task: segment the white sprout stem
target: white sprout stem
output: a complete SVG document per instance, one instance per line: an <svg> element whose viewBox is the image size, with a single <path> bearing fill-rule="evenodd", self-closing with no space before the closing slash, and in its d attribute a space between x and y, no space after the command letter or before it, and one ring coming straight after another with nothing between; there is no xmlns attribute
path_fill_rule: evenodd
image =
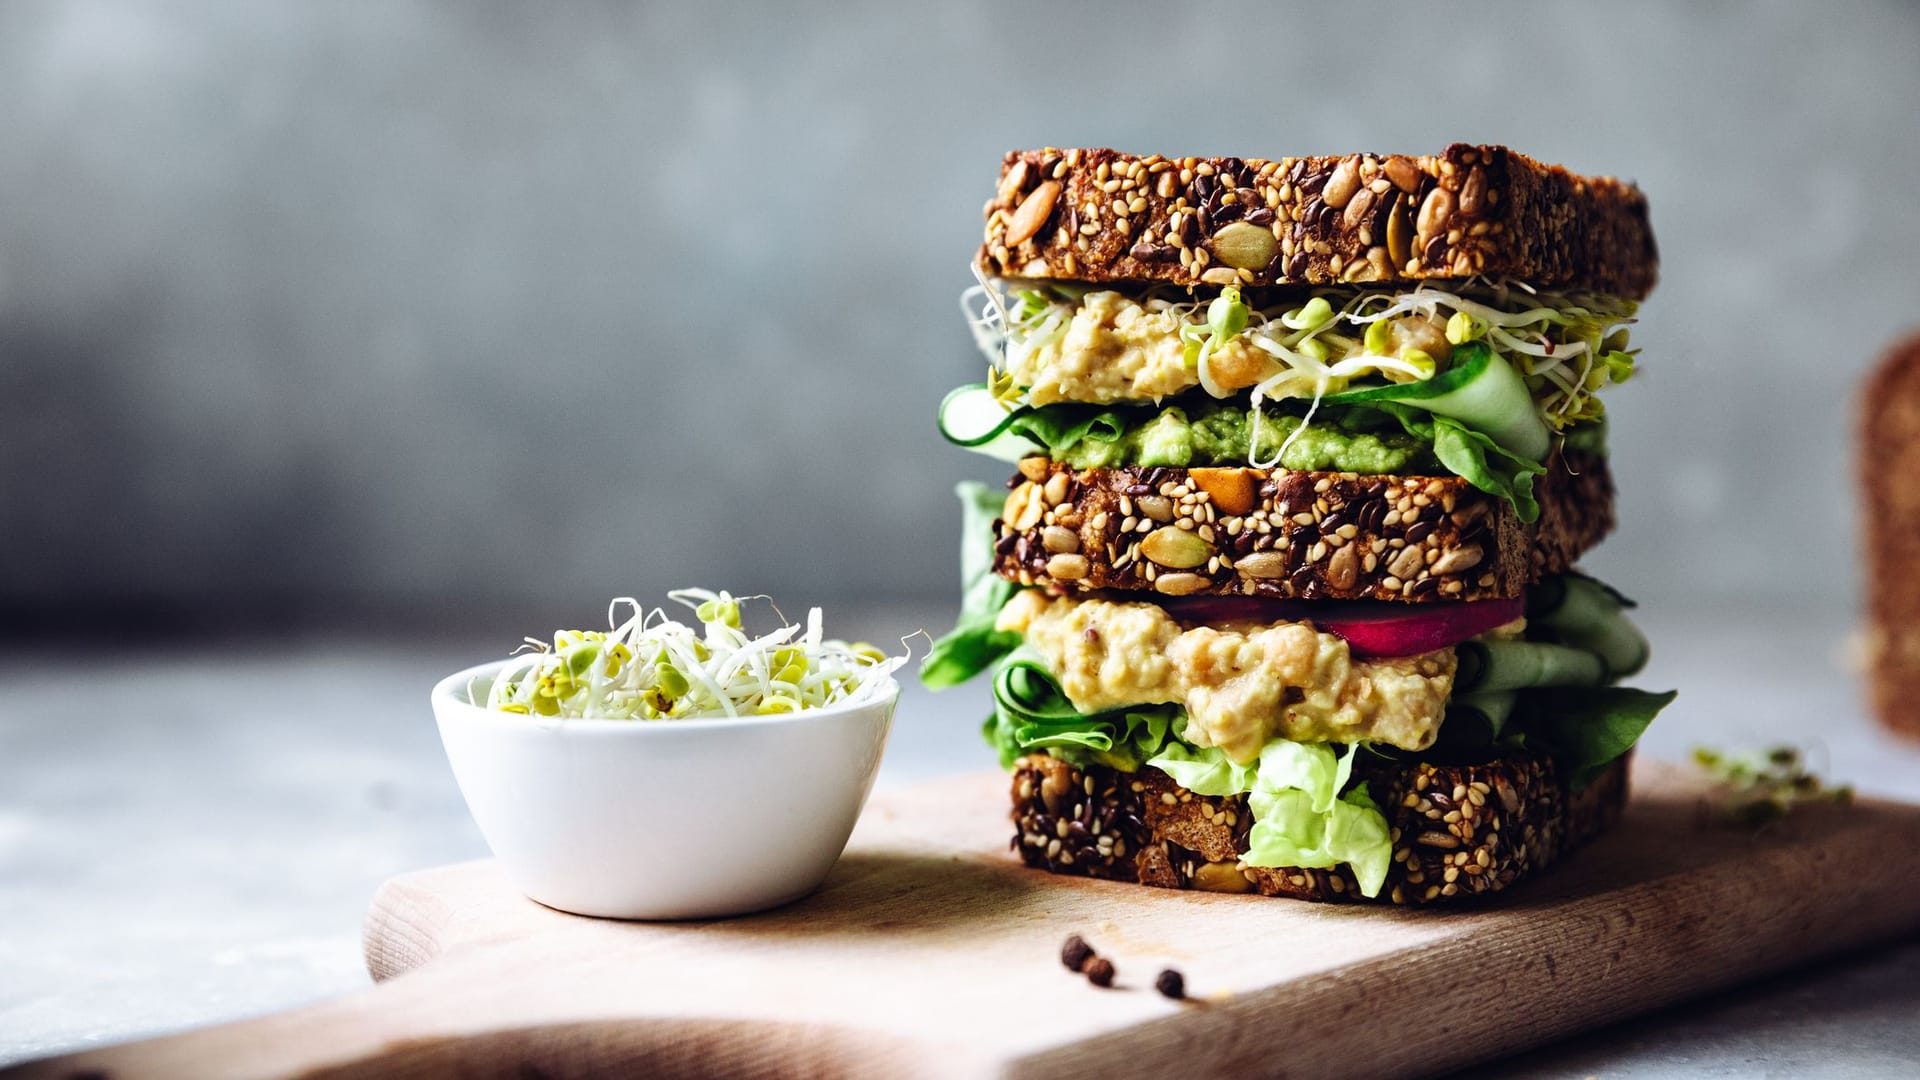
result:
<svg viewBox="0 0 1920 1080"><path fill-rule="evenodd" d="M1322 379L1316 384L1315 391L1308 409L1300 423L1282 443L1275 457L1275 465L1284 460L1287 452L1293 444L1310 426L1327 388L1327 379Z"/></svg>
<svg viewBox="0 0 1920 1080"><path fill-rule="evenodd" d="M1312 397L1303 421L1280 446L1283 457L1315 416L1323 396L1374 375L1420 381L1436 374L1395 356L1375 355L1354 333L1384 320L1413 316L1439 321L1456 312L1472 318L1487 342L1529 376L1541 376L1535 404L1543 419L1566 423L1595 392L1586 387L1603 342L1636 319L1634 305L1602 296L1581 294L1540 294L1523 283L1488 283L1475 279L1468 287L1491 299L1483 300L1424 284L1399 293L1317 290L1308 297L1339 305L1325 321L1308 329L1295 329L1282 322L1279 307L1247 312L1247 343L1277 360L1282 370L1255 384L1249 464L1265 468L1258 451L1265 400ZM1010 308L1000 280L987 278L973 267L978 285L963 293L963 307L977 339L990 361L1011 370L1027 365L1035 353L1061 339L1085 295L1066 297L1039 285L1046 302L1035 311L1023 297L1020 318ZM1199 298L1169 299L1170 293L1154 289L1136 300L1147 311L1172 313L1181 327L1205 327L1208 303ZM1233 392L1218 379L1215 362L1220 344L1210 332L1202 341L1197 358L1197 383L1212 398L1224 400ZM1331 364L1306 351L1309 342L1318 342ZM1548 331L1570 327L1563 342L1548 341ZM1286 310L1288 319L1298 316L1297 307Z"/></svg>
<svg viewBox="0 0 1920 1080"><path fill-rule="evenodd" d="M825 639L820 610L812 608L804 625L793 622L754 637L738 626L741 600L724 592L684 588L668 595L702 616L700 631L669 619L661 608L646 610L633 598L619 597L608 605L609 633L558 632L551 643L529 639L534 651L503 666L493 684L480 694L478 684L470 685L470 699L487 707L557 719L586 717L628 720L782 712L856 699L874 692L909 656L886 657L869 648ZM662 681L668 665L677 675L674 683Z"/></svg>
<svg viewBox="0 0 1920 1080"><path fill-rule="evenodd" d="M1590 351L1584 339L1555 344L1539 344L1497 328L1489 328L1488 337L1503 347L1512 351L1542 358L1566 359Z"/></svg>
<svg viewBox="0 0 1920 1080"><path fill-rule="evenodd" d="M985 275L978 264L970 264L970 269L977 283L977 287L983 292L994 309L1002 326L1007 325L1011 321L1003 293L998 286L997 279L992 279Z"/></svg>
<svg viewBox="0 0 1920 1080"><path fill-rule="evenodd" d="M1197 364L1200 385L1208 394L1216 398L1226 398L1230 393L1213 377L1212 360L1214 353L1214 338L1210 335L1206 341L1202 343Z"/></svg>

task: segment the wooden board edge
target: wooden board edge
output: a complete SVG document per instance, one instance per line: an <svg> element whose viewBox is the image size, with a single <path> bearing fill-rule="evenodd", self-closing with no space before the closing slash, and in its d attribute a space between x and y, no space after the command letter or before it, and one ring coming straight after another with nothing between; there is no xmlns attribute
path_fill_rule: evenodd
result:
<svg viewBox="0 0 1920 1080"><path fill-rule="evenodd" d="M1815 960L1920 931L1920 908L1903 876L1894 872L1835 884L1827 875L1829 865L1877 859L1890 866L1920 863L1920 819L1908 808L1882 804L1883 817L1902 809L1897 848L1888 848L1888 833L1860 826L1757 853L1751 865L1721 864L1704 873L1678 874L1560 904L1549 917L1524 925L1517 937L1490 945L1466 936L1450 937L1264 991L1217 1002L1199 1001L1187 1013L1141 1024L1122 1039L1099 1036L1050 1048L1010 1063L1006 1076L1053 1080L1079 1076L1208 1074L1367 1078L1432 1075L1484 1062ZM1685 909L1720 911L1755 907L1750 875L1755 864L1776 878L1779 887L1758 897L1778 948L1761 953L1739 938L1751 922L1674 914ZM1397 1026L1432 1034L1427 1038L1380 1040L1382 1017L1368 1014L1368 1003L1388 981L1403 989L1411 981L1431 991L1418 997L1430 1004L1411 1017L1403 1006L1391 1018ZM1510 976L1460 988L1446 983L1444 974L1473 952L1490 948L1514 957ZM1582 931L1590 935L1587 963L1574 954L1572 970L1554 949ZM1499 1034L1470 1042L1451 1041L1465 1028L1485 1025ZM1274 1062L1271 1045L1303 1047L1299 1056ZM1818 935L1808 932L1822 920L1846 930ZM1516 1016L1514 1002L1527 1002L1524 1016ZM1493 1023L1509 1015L1518 1021L1503 1027ZM1628 930L1642 936L1628 947Z"/></svg>
<svg viewBox="0 0 1920 1080"><path fill-rule="evenodd" d="M427 883L433 875L464 868L478 868L488 860L475 860L429 870L412 872L386 879L375 892L361 926L361 949L368 973L375 982L383 982L420 967L442 955L442 936L456 916L452 910Z"/></svg>

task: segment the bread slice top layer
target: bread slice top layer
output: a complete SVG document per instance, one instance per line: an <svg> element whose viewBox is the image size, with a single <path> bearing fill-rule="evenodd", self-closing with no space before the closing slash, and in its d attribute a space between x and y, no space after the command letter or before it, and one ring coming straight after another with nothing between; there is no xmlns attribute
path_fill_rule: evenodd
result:
<svg viewBox="0 0 1920 1080"><path fill-rule="evenodd" d="M1106 149L1041 149L1008 153L996 192L985 208L986 228L978 265L992 276L1180 285L1303 286L1462 280L1475 277L1517 280L1537 288L1601 293L1634 300L1646 298L1657 281L1658 257L1645 198L1636 186L1610 177L1585 178L1500 146L1453 144L1437 155L1351 155L1263 159L1133 156Z"/></svg>
<svg viewBox="0 0 1920 1080"><path fill-rule="evenodd" d="M1541 577L1567 570L1614 527L1613 488L1604 456L1556 451L1535 488L1542 512L1535 523L1523 524L1507 501L1480 491L1458 477L1381 476L1243 468L1199 469L1144 467L1077 469L1036 457L1022 461L995 527L995 571L1011 581L1070 594L1100 590L1144 591L1169 596L1245 596L1275 599L1369 599L1419 602L1516 598Z"/></svg>

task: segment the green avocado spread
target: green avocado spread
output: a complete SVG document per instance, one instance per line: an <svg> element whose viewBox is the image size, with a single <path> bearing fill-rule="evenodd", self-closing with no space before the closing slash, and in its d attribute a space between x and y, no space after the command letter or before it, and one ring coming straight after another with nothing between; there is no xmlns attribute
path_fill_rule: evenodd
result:
<svg viewBox="0 0 1920 1080"><path fill-rule="evenodd" d="M1326 410L1290 444L1286 443L1303 422L1298 416L1266 414L1260 424L1258 458L1268 460L1285 445L1279 464L1290 470L1346 472L1365 475L1416 473L1439 468L1426 441L1403 430L1391 420L1368 410L1353 409L1344 411ZM1191 408L1168 407L1109 442L1085 437L1052 453L1054 458L1077 468L1114 467L1122 465L1185 467L1243 466L1249 459L1249 443L1252 436L1251 409L1202 403Z"/></svg>

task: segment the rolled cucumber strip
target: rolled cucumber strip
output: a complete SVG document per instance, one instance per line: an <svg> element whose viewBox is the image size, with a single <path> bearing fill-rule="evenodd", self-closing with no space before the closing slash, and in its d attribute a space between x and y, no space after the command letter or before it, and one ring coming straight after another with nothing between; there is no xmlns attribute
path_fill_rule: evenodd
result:
<svg viewBox="0 0 1920 1080"><path fill-rule="evenodd" d="M1534 624L1548 629L1564 643L1600 655L1613 678L1629 676L1642 669L1650 657L1650 644L1644 635L1624 614L1621 598L1601 583L1579 574L1567 574L1542 585L1547 591L1540 608L1529 616Z"/></svg>
<svg viewBox="0 0 1920 1080"><path fill-rule="evenodd" d="M1520 374L1483 342L1469 342L1454 349L1452 367L1425 381L1347 391L1325 397L1322 403L1335 405L1398 402L1456 420L1487 437L1506 450L1536 462L1545 461L1551 446L1551 434L1538 414L1532 395Z"/></svg>
<svg viewBox="0 0 1920 1080"><path fill-rule="evenodd" d="M1490 737L1497 738L1501 735L1517 701L1517 695L1511 691L1494 691L1462 695L1456 694L1448 704L1448 711L1459 710L1478 716L1488 726Z"/></svg>
<svg viewBox="0 0 1920 1080"><path fill-rule="evenodd" d="M1544 643L1520 641L1469 641L1457 646L1458 666L1455 682L1455 694L1474 695L1549 686L1597 686L1608 680L1608 668L1601 656L1583 649Z"/></svg>
<svg viewBox="0 0 1920 1080"><path fill-rule="evenodd" d="M1018 412L1007 410L984 384L969 384L955 389L946 396L939 409L938 425L942 435L954 444L1003 461L1016 462L1023 458L1046 453L1045 448L1008 430Z"/></svg>

